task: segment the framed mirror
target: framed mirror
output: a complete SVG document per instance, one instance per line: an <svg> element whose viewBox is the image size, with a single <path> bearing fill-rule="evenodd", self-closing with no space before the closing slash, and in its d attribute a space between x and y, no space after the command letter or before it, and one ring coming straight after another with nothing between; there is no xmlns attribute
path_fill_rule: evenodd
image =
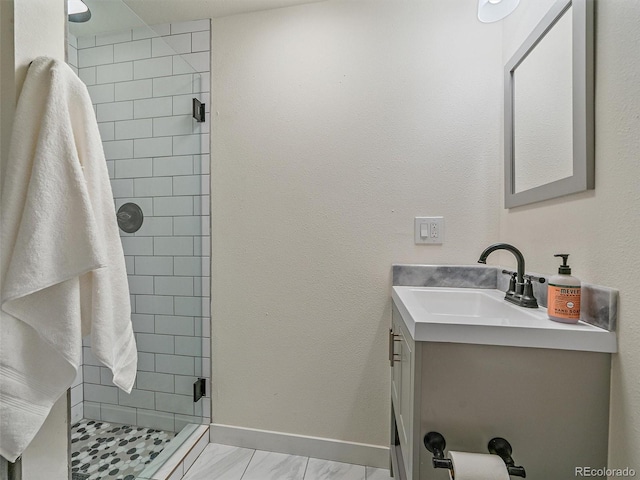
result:
<svg viewBox="0 0 640 480"><path fill-rule="evenodd" d="M558 0L505 66L505 208L511 208L594 188L594 138L593 49L593 0Z"/></svg>

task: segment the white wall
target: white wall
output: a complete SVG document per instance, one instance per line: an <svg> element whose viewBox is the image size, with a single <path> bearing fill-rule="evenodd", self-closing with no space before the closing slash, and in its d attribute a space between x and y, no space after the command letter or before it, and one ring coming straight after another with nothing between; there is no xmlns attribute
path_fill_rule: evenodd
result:
<svg viewBox="0 0 640 480"><path fill-rule="evenodd" d="M557 261L552 255L561 251L569 253L574 274L584 281L620 289L620 301L618 331L619 353L613 357L611 394L610 443L609 468L633 467L640 472L640 388L640 330L638 326L640 315L640 275L640 255L636 242L640 234L640 223L637 211L640 204L639 178L640 124L640 59L637 54L637 46L640 42L640 5L635 0L599 1L596 6L596 189L592 191L501 212L500 239L518 245L526 256L529 270L554 273ZM517 14L507 19L504 26L505 56L509 57L521 39L537 21L534 14L527 16L528 25L523 21L526 7L544 12L553 1L523 3Z"/></svg>
<svg viewBox="0 0 640 480"><path fill-rule="evenodd" d="M11 117L30 61L40 55L47 55L64 60L64 32L65 24L64 5L62 1L52 2L48 0L32 0L15 2L2 0L0 6L2 13L0 19L1 26L0 58L2 62L1 106L1 139L2 165L7 152L10 135ZM22 464L23 480L58 479L68 478L68 402L66 394L54 406L44 425L32 443L24 453Z"/></svg>
<svg viewBox="0 0 640 480"><path fill-rule="evenodd" d="M501 103L501 26L477 23L475 5L467 0L440 2L332 1L213 20L212 30L212 228L213 422L381 445L388 444L389 400L387 334L390 323L391 263L475 263L482 249L497 239L501 185L499 158ZM446 235L444 246L416 246L413 242L413 217L420 215L445 215Z"/></svg>

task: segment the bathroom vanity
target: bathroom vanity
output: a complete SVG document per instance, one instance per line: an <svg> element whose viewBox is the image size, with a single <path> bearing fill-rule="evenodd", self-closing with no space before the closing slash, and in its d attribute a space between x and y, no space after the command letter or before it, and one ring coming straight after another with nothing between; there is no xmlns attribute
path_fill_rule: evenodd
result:
<svg viewBox="0 0 640 480"><path fill-rule="evenodd" d="M568 325L552 322L546 318L546 308L528 309L504 303L504 292L498 291L498 271L489 267L423 267L424 276L416 275L415 265L409 278L394 266L392 322L389 339L391 371L391 453L394 478L420 480L449 479L448 470L433 468L431 455L422 441L427 432L437 431L446 437L447 449L488 454L487 444L492 437L503 437L511 443L514 461L526 469L527 478L544 480L574 478L576 467L604 468L607 464L610 360L616 346L615 332L588 324Z"/></svg>

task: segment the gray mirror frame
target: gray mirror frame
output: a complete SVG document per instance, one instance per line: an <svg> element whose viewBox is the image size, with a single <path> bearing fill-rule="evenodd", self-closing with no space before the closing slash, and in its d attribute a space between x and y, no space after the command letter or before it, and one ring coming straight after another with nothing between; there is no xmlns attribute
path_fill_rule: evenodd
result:
<svg viewBox="0 0 640 480"><path fill-rule="evenodd" d="M505 192L505 209L533 203L595 188L594 133L594 97L593 0L559 0L550 10L527 38L505 66L504 75L504 104ZM573 175L556 181L520 192L515 193L514 166L514 82L514 71L569 8L572 8L573 102Z"/></svg>

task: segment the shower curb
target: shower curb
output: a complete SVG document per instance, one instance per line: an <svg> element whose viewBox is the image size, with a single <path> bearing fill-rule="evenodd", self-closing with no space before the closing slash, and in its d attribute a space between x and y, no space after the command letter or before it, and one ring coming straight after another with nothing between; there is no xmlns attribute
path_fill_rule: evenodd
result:
<svg viewBox="0 0 640 480"><path fill-rule="evenodd" d="M137 480L180 480L189 469L204 449L209 443L209 426L191 424L184 428L183 432L192 427L191 431L174 453L167 453L168 457L161 454L157 458ZM157 462L159 463L157 470L153 472ZM146 475L146 471L151 471L152 473Z"/></svg>

